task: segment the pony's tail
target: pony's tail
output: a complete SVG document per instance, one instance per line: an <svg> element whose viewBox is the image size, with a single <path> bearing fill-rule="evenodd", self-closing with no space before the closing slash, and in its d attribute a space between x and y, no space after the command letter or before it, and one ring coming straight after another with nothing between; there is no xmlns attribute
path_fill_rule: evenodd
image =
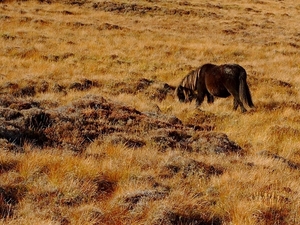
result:
<svg viewBox="0 0 300 225"><path fill-rule="evenodd" d="M246 81L246 72L245 72L240 76L240 80L239 91L240 97L242 102L247 105L251 108L254 107L254 106L251 95L249 88Z"/></svg>

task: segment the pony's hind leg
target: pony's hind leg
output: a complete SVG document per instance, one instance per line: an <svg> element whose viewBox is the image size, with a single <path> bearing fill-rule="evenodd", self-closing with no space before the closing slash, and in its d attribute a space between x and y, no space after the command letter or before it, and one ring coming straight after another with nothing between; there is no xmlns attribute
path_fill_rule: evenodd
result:
<svg viewBox="0 0 300 225"><path fill-rule="evenodd" d="M240 106L241 110L243 113L247 111L243 104L239 98L235 98L234 96L234 104L233 109L236 110L237 110L238 106Z"/></svg>
<svg viewBox="0 0 300 225"><path fill-rule="evenodd" d="M228 92L234 97L233 108L235 110L237 110L238 106L240 106L242 112L246 112L247 111L242 102L239 95L238 88L237 88L233 86L227 85L225 86Z"/></svg>
<svg viewBox="0 0 300 225"><path fill-rule="evenodd" d="M234 98L233 106L233 110L237 110L237 109L239 105L237 100L235 99Z"/></svg>

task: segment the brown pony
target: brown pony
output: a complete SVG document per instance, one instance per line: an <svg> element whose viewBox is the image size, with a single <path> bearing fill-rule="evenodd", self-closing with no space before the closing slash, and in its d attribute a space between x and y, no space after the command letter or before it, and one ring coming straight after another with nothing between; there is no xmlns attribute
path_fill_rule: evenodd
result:
<svg viewBox="0 0 300 225"><path fill-rule="evenodd" d="M176 89L175 93L180 101L185 102L191 102L195 97L197 106L201 105L206 95L208 103L214 103L214 96L219 97L225 98L231 95L234 97L234 104L233 109L236 110L239 105L243 113L247 111L244 104L250 107L254 107L252 100L250 91L246 81L247 75L245 69L239 65L235 64L225 64L220 66L212 64L204 64L204 65L195 70L190 72L182 81Z"/></svg>

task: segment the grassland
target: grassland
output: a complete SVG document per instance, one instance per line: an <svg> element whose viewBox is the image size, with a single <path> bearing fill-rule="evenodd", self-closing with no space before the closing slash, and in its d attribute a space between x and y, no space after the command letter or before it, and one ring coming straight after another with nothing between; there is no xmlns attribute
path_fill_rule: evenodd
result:
<svg viewBox="0 0 300 225"><path fill-rule="evenodd" d="M250 0L228 1L223 0L203 1L122 0L110 1L59 0L25 1L3 0L0 4L0 99L0 139L0 223L5 224L243 224L300 224L300 77L300 4L293 1ZM160 97L160 86L175 87L189 71L207 62L218 64L229 63L238 63L246 69L248 75L247 79L256 108L244 113L232 110L232 98L218 99L211 105L204 103L197 109L194 104L183 104L174 99L171 89ZM218 153L214 151L202 151L202 145L209 143L213 146L216 139L236 143L243 150ZM154 125L158 123L161 141L169 134L182 134L182 138L186 136L186 148L174 142L159 145L155 131ZM120 113L115 108L123 111L117 122L106 122L102 113ZM29 118L30 126L27 122L31 113L37 113L43 124ZM108 135L99 135L100 124L105 124ZM105 110L94 108L95 103L106 106ZM43 144L44 138L55 140L50 144ZM167 122L176 117L182 122ZM140 86L142 81L149 82L149 86ZM41 135L31 142L32 135ZM9 138L8 134L13 133L16 139ZM194 140L195 146L187 140ZM119 137L114 136L117 129ZM87 138L82 140L83 132ZM144 133L149 128L149 135Z"/></svg>

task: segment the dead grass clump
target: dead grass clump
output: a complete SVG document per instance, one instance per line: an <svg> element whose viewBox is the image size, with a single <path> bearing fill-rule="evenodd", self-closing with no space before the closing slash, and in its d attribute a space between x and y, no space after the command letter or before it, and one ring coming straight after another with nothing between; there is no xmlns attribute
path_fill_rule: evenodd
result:
<svg viewBox="0 0 300 225"><path fill-rule="evenodd" d="M34 96L36 94L35 87L33 86L27 86L22 88L17 92L13 94L18 97L20 96L24 97L29 96Z"/></svg>
<svg viewBox="0 0 300 225"><path fill-rule="evenodd" d="M3 93L12 94L13 96L22 98L27 97L32 97L38 94L42 93L42 94L51 92L52 91L58 93L63 92L61 93L67 94L68 89L69 90L82 91L86 91L94 87L99 87L99 85L97 81L87 79L83 79L80 81L67 84L61 84L55 83L50 89L50 85L48 81L43 80L39 81L38 82L34 81L23 80L18 83L13 83L9 82L3 85L2 90Z"/></svg>
<svg viewBox="0 0 300 225"><path fill-rule="evenodd" d="M117 144L115 145L122 144L128 148L132 148L134 149L144 147L146 144L145 140L139 139L136 137L132 137L131 139L130 135L126 135L124 138L124 136L119 134L120 135L114 135L111 137L110 137L112 145L113 144Z"/></svg>
<svg viewBox="0 0 300 225"><path fill-rule="evenodd" d="M155 6L153 7L149 6L145 6L136 4L125 3L111 2L105 1L107 2L95 3L93 4L93 8L99 10L103 10L108 12L127 13L131 13L144 14L148 12L155 11L159 8Z"/></svg>
<svg viewBox="0 0 300 225"><path fill-rule="evenodd" d="M22 148L15 143L12 143L8 140L4 138L1 138L0 141L0 145L1 149L3 149L5 151L20 152L22 151Z"/></svg>
<svg viewBox="0 0 300 225"><path fill-rule="evenodd" d="M102 210L96 206L87 204L88 205L82 205L84 206L80 207L73 212L75 218L77 218L78 223L89 224L98 224L105 221L103 221L104 214ZM68 224L72 222L67 220L65 223L66 224ZM64 223L62 220L61 224L65 224Z"/></svg>
<svg viewBox="0 0 300 225"><path fill-rule="evenodd" d="M5 93L11 94L16 97L31 97L36 95L36 93L46 92L48 89L48 83L44 81L40 84L33 82L26 82L12 83L10 82L5 84L2 88L2 92Z"/></svg>
<svg viewBox="0 0 300 225"><path fill-rule="evenodd" d="M24 186L16 185L18 186L0 186L0 218L4 218L12 216L16 207L16 206L22 199L25 195L27 191L26 187Z"/></svg>
<svg viewBox="0 0 300 225"><path fill-rule="evenodd" d="M122 30L127 29L118 25L108 23L104 23L101 25L96 29L101 30Z"/></svg>
<svg viewBox="0 0 300 225"><path fill-rule="evenodd" d="M166 99L168 95L169 96L172 96L175 90L175 87L169 85L165 83L159 83L152 85L145 93L145 95L151 100L156 100L161 101Z"/></svg>
<svg viewBox="0 0 300 225"><path fill-rule="evenodd" d="M32 108L27 110L22 111L24 116L24 127L25 127L34 131L39 131L51 126L51 121L50 114L43 111L43 110L36 108Z"/></svg>
<svg viewBox="0 0 300 225"><path fill-rule="evenodd" d="M224 169L221 168L217 166L209 165L206 164L202 162L191 159L178 156L169 159L167 163L162 168L160 174L161 177L171 178L177 174L180 174L182 178L186 178L189 176L195 176L199 178L208 178L211 176L216 175L220 175L222 174Z"/></svg>
<svg viewBox="0 0 300 225"><path fill-rule="evenodd" d="M50 119L49 118L49 114L46 114L40 110L36 108L32 108L30 109L22 111L22 115L18 115L18 116L13 118L14 120L10 117L6 123L10 123L10 126L5 126L1 127L1 137L4 138L10 142L15 143L18 145L23 145L26 140L27 140L37 145L42 146L47 142L47 138L43 132L44 129L49 126Z"/></svg>
<svg viewBox="0 0 300 225"><path fill-rule="evenodd" d="M149 201L158 200L162 199L166 197L168 193L155 190L142 190L144 191L139 191L132 193L131 193L126 196L124 196L124 202L127 206L129 210L131 210L138 204L142 201Z"/></svg>
<svg viewBox="0 0 300 225"><path fill-rule="evenodd" d="M175 210L166 210L163 212L157 212L159 215L157 219L156 217L152 223L152 224L159 225L157 224L175 225L179 225L188 224L195 225L199 224L208 225L220 225L223 223L223 219L215 215L215 216L210 217L207 215L199 213L200 214L188 214L188 212L178 212Z"/></svg>
<svg viewBox="0 0 300 225"><path fill-rule="evenodd" d="M69 89L71 90L73 89L79 91L87 90L91 88L92 87L98 87L98 83L96 81L92 81L87 79L83 79L81 82L77 82L70 84Z"/></svg>
<svg viewBox="0 0 300 225"><path fill-rule="evenodd" d="M6 108L1 108L0 113L1 117L4 117L5 119L9 121L9 120L13 120L18 118L22 116L24 116L17 110Z"/></svg>
<svg viewBox="0 0 300 225"><path fill-rule="evenodd" d="M289 214L289 210L284 208L279 207L265 207L264 209L260 209L256 214L255 212L253 216L256 220L256 224L262 224L267 225L276 224L280 224L285 225L289 224L289 221L286 219Z"/></svg>
<svg viewBox="0 0 300 225"><path fill-rule="evenodd" d="M259 155L261 155L275 159L282 162L292 169L294 169L299 170L300 168L300 164L298 163L296 163L283 157L268 151L263 151L259 153L261 154Z"/></svg>
<svg viewBox="0 0 300 225"><path fill-rule="evenodd" d="M40 56L40 55L39 51L35 48L31 48L23 49L21 48L14 52L14 54L17 58L18 57L22 59L25 59L36 58Z"/></svg>
<svg viewBox="0 0 300 225"><path fill-rule="evenodd" d="M270 135L270 139L271 139L273 143L280 143L288 137L292 139L293 140L299 140L300 132L300 130L296 128L284 126L275 125L269 128Z"/></svg>
<svg viewBox="0 0 300 225"><path fill-rule="evenodd" d="M205 132L201 134L201 136L197 135L192 138L197 141L194 141L192 145L193 145L194 151L199 152L204 152L220 154L227 154L232 153L243 154L243 149L235 143L230 140L229 139L227 135L222 133L209 132Z"/></svg>
<svg viewBox="0 0 300 225"><path fill-rule="evenodd" d="M75 108L82 109L90 108L95 109L101 109L108 110L110 109L110 105L107 101L107 100L100 96L94 95L87 95L82 98L76 100L71 104L73 104Z"/></svg>
<svg viewBox="0 0 300 225"><path fill-rule="evenodd" d="M12 170L15 170L17 168L18 162L17 160L12 160L8 161L0 161L0 173L3 173L8 172Z"/></svg>
<svg viewBox="0 0 300 225"><path fill-rule="evenodd" d="M74 53L65 53L61 55L53 55L41 56L42 58L43 59L47 61L57 62L62 61L71 57L74 57L75 56Z"/></svg>
<svg viewBox="0 0 300 225"><path fill-rule="evenodd" d="M97 188L95 193L99 197L97 198L101 198L105 197L106 198L110 196L115 190L117 186L117 182L112 180L110 180L106 178L101 177L101 178L102 179L98 178L93 181L96 185Z"/></svg>
<svg viewBox="0 0 300 225"><path fill-rule="evenodd" d="M191 136L191 135L185 132L179 132L175 130L169 129L158 129L151 138L155 145L159 147L160 151L165 151L169 149L177 149L175 148L181 149L184 151L193 151L193 149L190 145L189 141L188 141Z"/></svg>
<svg viewBox="0 0 300 225"><path fill-rule="evenodd" d="M197 110L192 110L188 112L183 111L182 113L184 113L182 115L178 115L179 118L182 119L183 123L187 125L188 126L193 127L198 130L207 130L209 131L214 130L215 125L214 125L217 119L217 117L212 113L196 109Z"/></svg>
<svg viewBox="0 0 300 225"><path fill-rule="evenodd" d="M165 100L168 96L172 96L174 92L175 88L171 86L166 83L161 82L157 82L153 80L151 80L144 78L142 78L138 80L127 79L129 80L118 82L116 82L111 85L111 92L115 94L115 95L126 94L131 94L135 95L141 93L146 97L150 99L151 100L156 100L160 101Z"/></svg>

